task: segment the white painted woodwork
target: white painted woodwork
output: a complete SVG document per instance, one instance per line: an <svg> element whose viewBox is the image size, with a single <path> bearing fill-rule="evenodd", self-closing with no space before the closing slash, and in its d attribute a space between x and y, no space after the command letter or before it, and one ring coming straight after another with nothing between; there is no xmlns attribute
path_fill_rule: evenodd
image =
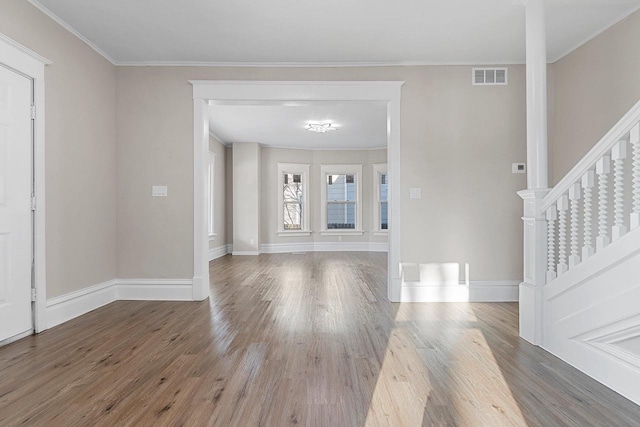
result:
<svg viewBox="0 0 640 427"><path fill-rule="evenodd" d="M547 209L546 216L548 226L547 227L547 255L548 259L546 277L546 283L549 283L557 277L556 271L555 248L555 223L557 219L557 211L556 206L552 206Z"/></svg>
<svg viewBox="0 0 640 427"><path fill-rule="evenodd" d="M548 185L547 108L547 62L546 39L546 9L544 0L528 0L526 4L526 62L527 114L527 162L528 166L527 181L529 189L546 189Z"/></svg>
<svg viewBox="0 0 640 427"><path fill-rule="evenodd" d="M31 175L32 165L31 102L31 80L0 65L0 342L31 331L33 327L31 303L32 233L32 213L31 209L32 181Z"/></svg>
<svg viewBox="0 0 640 427"><path fill-rule="evenodd" d="M569 267L571 268L580 263L581 259L579 253L579 204L581 197L581 187L580 183L576 183L569 189L570 211L570 246Z"/></svg>
<svg viewBox="0 0 640 427"><path fill-rule="evenodd" d="M593 226L592 222L593 220L592 216L593 202L593 191L595 184L595 172L591 169L582 177L581 182L584 192L584 202L583 225L583 238L582 259L585 260L595 253L595 249L593 243L593 235L592 230Z"/></svg>
<svg viewBox="0 0 640 427"><path fill-rule="evenodd" d="M640 226L640 123L638 123L630 130L630 142L633 148L633 167L632 171L633 199L633 208L630 217L630 229L633 230Z"/></svg>
<svg viewBox="0 0 640 427"><path fill-rule="evenodd" d="M610 158L607 154L596 163L596 173L598 177L599 212L598 213L598 236L596 242L596 250L601 250L610 243L610 239L608 233L608 175L610 172Z"/></svg>
<svg viewBox="0 0 640 427"><path fill-rule="evenodd" d="M46 308L46 242L45 227L46 205L45 168L45 88L44 81L45 65L52 65L52 62L0 33L0 63L29 77L32 81L32 103L34 107L35 119L32 120L33 138L33 190L36 208L33 212L33 280L36 291L34 306L35 331L40 332L47 329Z"/></svg>
<svg viewBox="0 0 640 427"><path fill-rule="evenodd" d="M612 240L616 241L628 231L625 225L624 204L624 161L627 157L627 140L621 140L612 148L612 159L614 163L614 225L612 229Z"/></svg>
<svg viewBox="0 0 640 427"><path fill-rule="evenodd" d="M519 331L522 338L535 345L540 345L542 341L542 324L543 320L542 293L542 288L545 283L547 267L547 232L548 224L540 206L547 194L548 190L529 189L518 192L524 203L524 279L519 288Z"/></svg>
<svg viewBox="0 0 640 427"><path fill-rule="evenodd" d="M558 215L559 219L558 224L558 254L557 275L560 276L568 270L567 255L567 213L569 205L568 195L563 195L557 202Z"/></svg>
<svg viewBox="0 0 640 427"><path fill-rule="evenodd" d="M389 247L388 266L389 281L388 296L391 301L399 302L402 297L401 263L402 255L401 240L401 198L393 195L401 193L400 172L400 117L402 81L206 81L190 81L193 87L194 111L194 208L196 215L194 225L194 299L204 299L208 294L208 248L202 237L206 232L206 222L204 212L199 219L198 211L204 211L206 193L204 192L206 155L209 145L207 105L211 102L222 103L243 103L247 105L257 105L266 102L362 101L366 102L373 101L384 102L387 106L387 144L389 187L389 218L388 243Z"/></svg>

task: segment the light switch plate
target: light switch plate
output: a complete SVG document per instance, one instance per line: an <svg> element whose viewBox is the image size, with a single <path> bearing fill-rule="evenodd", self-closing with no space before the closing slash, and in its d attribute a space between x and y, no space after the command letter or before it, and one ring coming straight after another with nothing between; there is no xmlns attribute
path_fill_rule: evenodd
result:
<svg viewBox="0 0 640 427"><path fill-rule="evenodd" d="M152 196L155 197L167 197L168 193L167 190L167 186L152 186Z"/></svg>
<svg viewBox="0 0 640 427"><path fill-rule="evenodd" d="M512 173L517 174L522 174L526 173L526 164L524 163L512 163Z"/></svg>
<svg viewBox="0 0 640 427"><path fill-rule="evenodd" d="M413 199L421 199L421 188L410 188L410 198Z"/></svg>

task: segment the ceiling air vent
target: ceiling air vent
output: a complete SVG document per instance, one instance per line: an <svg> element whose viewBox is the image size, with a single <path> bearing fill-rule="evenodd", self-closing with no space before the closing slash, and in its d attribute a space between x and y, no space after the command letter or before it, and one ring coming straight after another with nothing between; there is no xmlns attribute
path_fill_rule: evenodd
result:
<svg viewBox="0 0 640 427"><path fill-rule="evenodd" d="M472 68L472 85L508 85L508 68Z"/></svg>

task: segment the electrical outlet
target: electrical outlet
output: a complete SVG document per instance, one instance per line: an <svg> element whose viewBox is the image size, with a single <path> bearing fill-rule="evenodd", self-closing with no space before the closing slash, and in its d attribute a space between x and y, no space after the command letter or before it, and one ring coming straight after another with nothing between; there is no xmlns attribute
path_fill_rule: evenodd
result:
<svg viewBox="0 0 640 427"><path fill-rule="evenodd" d="M168 193L167 190L167 186L152 186L152 196L155 197L167 197Z"/></svg>
<svg viewBox="0 0 640 427"><path fill-rule="evenodd" d="M253 245L255 244L255 239L250 239L250 244Z"/></svg>
<svg viewBox="0 0 640 427"><path fill-rule="evenodd" d="M342 236L338 236L338 241L341 242L342 242Z"/></svg>

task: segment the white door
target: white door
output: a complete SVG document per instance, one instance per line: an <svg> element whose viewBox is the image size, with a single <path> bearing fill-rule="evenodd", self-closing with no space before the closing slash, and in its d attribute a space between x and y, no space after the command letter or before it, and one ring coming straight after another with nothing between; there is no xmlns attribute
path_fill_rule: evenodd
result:
<svg viewBox="0 0 640 427"><path fill-rule="evenodd" d="M0 66L0 342L32 330L31 285L32 243L32 214L31 210L32 168L31 154L32 150L31 99L31 80Z"/></svg>

